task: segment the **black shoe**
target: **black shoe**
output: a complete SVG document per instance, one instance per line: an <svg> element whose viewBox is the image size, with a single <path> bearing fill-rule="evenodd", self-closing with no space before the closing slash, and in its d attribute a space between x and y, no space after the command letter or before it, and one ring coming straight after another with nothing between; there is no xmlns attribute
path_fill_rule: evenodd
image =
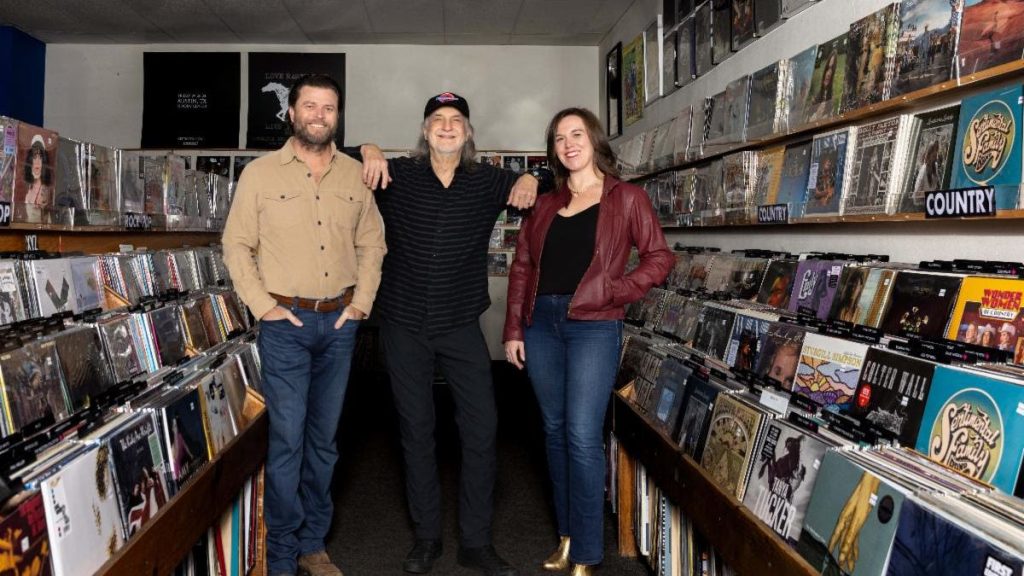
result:
<svg viewBox="0 0 1024 576"><path fill-rule="evenodd" d="M491 544L477 548L459 548L457 560L461 566L477 570L486 576L518 576L520 572L499 556Z"/></svg>
<svg viewBox="0 0 1024 576"><path fill-rule="evenodd" d="M403 563L403 568L405 572L417 574L425 574L430 572L433 566L434 561L442 555L443 548L441 540L417 540L414 546L407 555Z"/></svg>

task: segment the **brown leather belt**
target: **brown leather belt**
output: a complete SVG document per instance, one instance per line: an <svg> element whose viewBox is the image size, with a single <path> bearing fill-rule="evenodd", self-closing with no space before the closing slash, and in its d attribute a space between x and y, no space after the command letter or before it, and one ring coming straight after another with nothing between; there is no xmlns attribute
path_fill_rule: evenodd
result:
<svg viewBox="0 0 1024 576"><path fill-rule="evenodd" d="M285 296L273 293L268 293L282 306L288 308L296 307L301 309L327 313L336 311L347 306L351 303L354 293L354 288L350 287L343 292L340 296L324 299L311 299L299 297L293 297Z"/></svg>

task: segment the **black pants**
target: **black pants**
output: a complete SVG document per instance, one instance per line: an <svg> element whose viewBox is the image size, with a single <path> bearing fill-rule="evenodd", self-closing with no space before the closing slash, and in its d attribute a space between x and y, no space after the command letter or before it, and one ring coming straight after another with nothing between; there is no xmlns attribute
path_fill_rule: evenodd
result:
<svg viewBox="0 0 1024 576"><path fill-rule="evenodd" d="M455 414L461 441L461 463L459 497L460 546L477 547L490 544L496 464L495 443L497 419L489 354L479 324L475 322L447 334L432 337L380 320L380 328L394 399L398 413L406 472L406 493L417 539L441 539L441 495L435 448L435 411L432 387L435 363L450 386L454 398Z"/></svg>

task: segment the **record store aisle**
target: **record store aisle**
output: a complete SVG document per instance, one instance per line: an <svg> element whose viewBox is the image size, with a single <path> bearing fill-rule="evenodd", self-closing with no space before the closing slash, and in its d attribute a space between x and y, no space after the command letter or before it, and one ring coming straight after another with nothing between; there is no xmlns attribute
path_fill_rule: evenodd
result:
<svg viewBox="0 0 1024 576"><path fill-rule="evenodd" d="M347 576L402 576L401 562L414 541L405 503L401 455L396 419L386 378L352 374L339 437L341 456L335 477L335 518L326 547ZM494 543L499 553L519 569L523 576L545 574L538 565L558 544L551 507L539 414L528 380L516 371L495 363L499 423L498 444L498 479L495 492ZM450 394L445 386L436 386L438 439L444 518L444 555L435 564L432 574L443 576L474 576L478 574L457 565L457 506L458 439ZM606 515L605 562L597 573L604 576L646 576L649 572L640 561L617 557L613 516Z"/></svg>

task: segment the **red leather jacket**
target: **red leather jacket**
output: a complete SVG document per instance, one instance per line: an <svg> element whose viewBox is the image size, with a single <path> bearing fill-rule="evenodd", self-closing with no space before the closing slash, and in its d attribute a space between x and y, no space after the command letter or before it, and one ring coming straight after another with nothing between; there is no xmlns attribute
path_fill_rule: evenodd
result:
<svg viewBox="0 0 1024 576"><path fill-rule="evenodd" d="M668 247L659 222L646 193L642 188L606 175L598 218L593 258L570 302L568 316L575 320L624 319L624 306L643 297L650 288L663 282L674 265L674 256ZM509 275L507 310L502 341L522 340L524 326L531 324L538 283L542 249L550 226L558 211L569 203L571 196L565 184L557 190L539 197L531 214L525 219L518 237L516 251ZM633 245L639 250L640 265L628 274L623 273Z"/></svg>

